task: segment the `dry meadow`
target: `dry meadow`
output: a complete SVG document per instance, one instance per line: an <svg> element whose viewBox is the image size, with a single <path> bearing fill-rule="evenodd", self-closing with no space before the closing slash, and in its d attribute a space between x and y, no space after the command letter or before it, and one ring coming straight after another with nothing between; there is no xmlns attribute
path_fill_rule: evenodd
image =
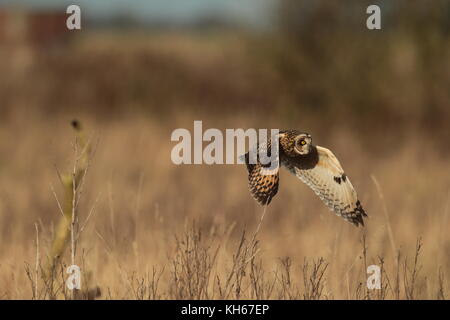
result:
<svg viewBox="0 0 450 320"><path fill-rule="evenodd" d="M71 299L73 294L65 287L66 269L73 261L82 268L82 288L77 298L122 299L448 299L450 295L450 190L448 110L450 99L448 93L450 42L444 40L434 64L425 64L429 56L424 57L413 39L404 37L377 51L365 42L360 46L374 57L364 60L364 53L347 56L356 46L351 44L335 50L336 62L328 62L330 58L296 54L277 37L269 50L267 40L224 33L219 36L206 33L197 36L182 34L91 35L75 39L65 50L36 55L21 71L3 60L1 69L12 76L0 78L3 104L0 123L0 299ZM175 165L170 161L172 129L193 127L193 120L203 120L204 128L294 128L310 132L316 144L333 149L351 180L369 217L364 228L357 228L331 213L307 187L286 171L281 172L280 190L260 220L264 210L254 202L247 189L246 170L243 165ZM67 196L64 175L72 176L74 165L83 167L76 199L77 233L74 241L69 240L51 275L46 275L51 249ZM382 272L382 290L367 290L367 265L380 265ZM78 119L90 148L82 148L70 121ZM420 105L433 106L433 115ZM71 256L72 242L76 244L75 257Z"/></svg>

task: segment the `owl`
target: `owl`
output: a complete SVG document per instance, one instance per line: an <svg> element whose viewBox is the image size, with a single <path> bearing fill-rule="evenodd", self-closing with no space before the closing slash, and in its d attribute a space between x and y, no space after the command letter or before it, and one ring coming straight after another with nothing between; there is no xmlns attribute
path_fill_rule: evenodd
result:
<svg viewBox="0 0 450 320"><path fill-rule="evenodd" d="M279 132L278 141L279 150L278 155L280 164L297 177L314 191L330 210L334 211L334 213L357 226L364 225L363 217L367 216L348 177L344 172L338 160L331 151L323 147L313 145L311 135L295 130L284 130ZM269 165L262 165L257 155L256 161L249 161L249 151L241 158L245 161L248 173L248 183L250 192L257 202L262 205L268 205L277 193L279 185L279 172L278 168L268 170ZM270 154L270 141L264 146L255 146L258 152L262 150Z"/></svg>

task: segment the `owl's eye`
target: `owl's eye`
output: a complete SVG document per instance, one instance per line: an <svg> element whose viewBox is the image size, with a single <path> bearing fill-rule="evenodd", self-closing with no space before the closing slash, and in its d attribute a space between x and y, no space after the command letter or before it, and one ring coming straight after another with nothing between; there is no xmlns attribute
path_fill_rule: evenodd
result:
<svg viewBox="0 0 450 320"><path fill-rule="evenodd" d="M306 141L304 140L300 140L300 144L303 145L307 144L306 143Z"/></svg>

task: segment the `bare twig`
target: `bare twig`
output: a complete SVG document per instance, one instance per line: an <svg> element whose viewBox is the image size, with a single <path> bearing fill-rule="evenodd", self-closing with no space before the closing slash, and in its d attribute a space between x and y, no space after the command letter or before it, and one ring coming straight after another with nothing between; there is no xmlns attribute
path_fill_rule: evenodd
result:
<svg viewBox="0 0 450 320"><path fill-rule="evenodd" d="M63 209L60 202L54 189L53 184L50 184L50 187L56 201L60 212L62 215L64 219L65 217L64 211Z"/></svg>
<svg viewBox="0 0 450 320"><path fill-rule="evenodd" d="M382 204L383 210L385 216L388 232L390 242L392 251L394 258L396 255L396 247L394 237L391 226L388 212L385 200L384 195L376 177L372 173L371 178L375 185L380 199Z"/></svg>
<svg viewBox="0 0 450 320"><path fill-rule="evenodd" d="M40 259L39 240L39 230L38 225L39 224L35 223L36 237L36 252L35 271L35 279L34 292L34 296L37 300L38 296L38 281L39 275Z"/></svg>

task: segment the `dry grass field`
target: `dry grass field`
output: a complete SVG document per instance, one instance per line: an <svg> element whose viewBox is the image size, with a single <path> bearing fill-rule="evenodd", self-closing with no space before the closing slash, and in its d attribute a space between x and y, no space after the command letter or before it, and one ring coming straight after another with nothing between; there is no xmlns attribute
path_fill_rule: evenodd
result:
<svg viewBox="0 0 450 320"><path fill-rule="evenodd" d="M94 135L99 137L97 149L87 174L79 212L81 225L95 204L94 210L79 240L76 263L92 275L91 285L98 285L105 299L178 298L315 298L338 299L387 298L448 298L448 271L450 266L449 203L449 176L447 160L432 147L427 145L427 139L418 135L399 149L382 157L373 155L344 129L329 136L318 132L318 140L323 136L324 145L333 147L351 176L369 215L365 229L357 228L330 213L311 191L286 172L282 173L281 190L267 211L258 234L253 238L263 210L254 203L247 190L245 168L239 165L207 166L174 166L170 161L169 131L167 125L147 119L130 118L111 122L101 127L92 125ZM55 166L60 170L69 170L73 162L73 134L66 118L31 123L20 116L2 130L2 148L12 161L3 160L1 175L1 294L4 299L31 298L49 298L49 290L39 275L37 296L33 296L33 282L28 279L25 267L29 265L34 279L36 257L35 222L39 230L40 265L46 261L55 225L61 216L51 189L52 184L60 198L62 189ZM370 292L365 289L366 266L371 264L383 265L383 290ZM66 275L57 273L57 297L64 297L62 282ZM61 263L70 264L70 246ZM416 252L418 240L421 244L420 252ZM417 253L417 267L414 261Z"/></svg>
<svg viewBox="0 0 450 320"><path fill-rule="evenodd" d="M248 39L226 34L219 38L206 34L200 36L164 35L107 36L103 34L78 39L62 52L37 55L29 69L10 78L1 77L0 162L0 299L69 299L73 297L66 287L66 267L74 262L82 268L82 288L76 298L123 299L448 299L450 295L450 190L448 108L449 59L450 43L447 39L440 48L441 64L423 64L426 60L407 38L397 46L377 51L368 46L375 58L345 60L348 50L335 50L336 60L345 61L351 66L345 71L340 63L321 62L320 76L312 71L311 57L289 54L280 49L268 50L264 39ZM296 128L311 133L316 144L332 149L350 177L369 216L365 228L357 228L331 213L309 189L286 171L281 172L280 191L268 208L262 221L263 209L254 202L247 189L246 171L243 165L173 165L170 159L172 131L177 128L193 129L193 120L203 120L204 128ZM76 160L75 145L79 154L90 155L79 185L77 209L79 235L76 239L76 255L71 257L71 240L51 276L45 270L61 216L59 205L67 200L62 175L72 172ZM374 263L382 268L382 290L368 290L366 268ZM92 149L82 149L69 122L77 118ZM285 73L286 62L300 67L295 76ZM434 108L435 117L419 107L422 103ZM6 72L14 66L2 62L1 69ZM291 98L298 91L305 103ZM364 67L368 74L358 72Z"/></svg>

